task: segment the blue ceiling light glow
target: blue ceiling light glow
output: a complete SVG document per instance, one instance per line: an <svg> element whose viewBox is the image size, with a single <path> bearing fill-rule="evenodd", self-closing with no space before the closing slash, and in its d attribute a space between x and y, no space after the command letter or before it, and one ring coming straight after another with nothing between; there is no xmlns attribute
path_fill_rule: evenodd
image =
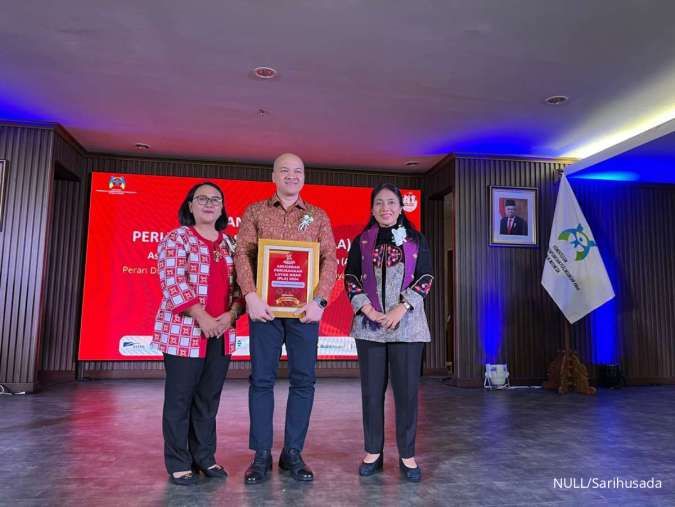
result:
<svg viewBox="0 0 675 507"><path fill-rule="evenodd" d="M495 154L518 155L530 155L530 143L516 140L500 139L486 140L464 141L455 141L445 142L423 147L419 151L426 156L438 156L447 155L450 153L466 153L490 155Z"/></svg>
<svg viewBox="0 0 675 507"><path fill-rule="evenodd" d="M568 175L570 178L579 179L650 183L660 183L675 184L675 131L614 155ZM574 170L574 163L570 167Z"/></svg>
<svg viewBox="0 0 675 507"><path fill-rule="evenodd" d="M38 101L29 96L30 91L27 89L11 89L6 87L7 83L0 83L0 120L17 121L48 121L50 116L45 113L44 109L37 105Z"/></svg>
<svg viewBox="0 0 675 507"><path fill-rule="evenodd" d="M571 174L568 178L575 179L603 180L612 181L627 181L645 183L662 183L671 184L675 183L675 149L672 155L660 157L632 157L624 159L618 157Z"/></svg>
<svg viewBox="0 0 675 507"><path fill-rule="evenodd" d="M481 314L479 319L480 325L479 331L484 346L485 362L490 364L499 362L503 335L503 304L500 295L495 292L490 292L486 294L481 307Z"/></svg>
<svg viewBox="0 0 675 507"><path fill-rule="evenodd" d="M110 133L127 132L129 127L125 125L121 126L109 123L108 119L103 116L99 117L92 116L91 111L84 111L80 114L73 113L67 104L49 104L39 98L29 96L30 90L26 89L19 92L8 89L3 89L0 82L0 120L19 122L57 122L69 129L99 130Z"/></svg>
<svg viewBox="0 0 675 507"><path fill-rule="evenodd" d="M28 110L9 100L5 97L0 95L0 119L18 121L28 121L35 120L35 114Z"/></svg>
<svg viewBox="0 0 675 507"><path fill-rule="evenodd" d="M578 173L573 173L569 178L574 179L603 180L608 181L640 181L640 176L637 172L623 171L600 171L590 170L588 171L581 171Z"/></svg>
<svg viewBox="0 0 675 507"><path fill-rule="evenodd" d="M411 149L428 156L438 156L453 153L497 154L512 155L532 155L533 143L533 132L537 132L537 125L516 125L504 123L503 125L497 126L471 128L463 126L455 131L454 135L450 134L439 138L424 140L415 144Z"/></svg>

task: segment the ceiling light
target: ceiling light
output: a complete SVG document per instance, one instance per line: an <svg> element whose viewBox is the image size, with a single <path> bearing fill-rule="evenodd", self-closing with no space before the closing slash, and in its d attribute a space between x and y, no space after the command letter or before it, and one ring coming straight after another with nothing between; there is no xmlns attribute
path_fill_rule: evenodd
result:
<svg viewBox="0 0 675 507"><path fill-rule="evenodd" d="M150 149L150 145L149 144L138 142L140 143L136 143L135 146L138 150L148 150Z"/></svg>
<svg viewBox="0 0 675 507"><path fill-rule="evenodd" d="M675 121L675 107L671 105L668 109L663 110L658 113L636 123L625 127L621 130L612 132L605 136L593 140L589 143L581 146L578 146L563 155L565 157L583 159L587 158L619 145L636 137L644 135L649 136L649 132L656 129L660 132L663 128L666 132L672 132L670 122ZM659 138L664 134L659 134ZM649 142L644 139L643 142Z"/></svg>
<svg viewBox="0 0 675 507"><path fill-rule="evenodd" d="M272 79L278 76L278 71L274 68L263 66L254 68L254 74L256 78L261 79Z"/></svg>
<svg viewBox="0 0 675 507"><path fill-rule="evenodd" d="M545 99L545 102L550 105L560 105L565 103L569 101L569 97L561 95L555 95L549 97Z"/></svg>
<svg viewBox="0 0 675 507"><path fill-rule="evenodd" d="M419 162L414 160L409 161L405 162L405 166L408 167L415 167L419 165Z"/></svg>

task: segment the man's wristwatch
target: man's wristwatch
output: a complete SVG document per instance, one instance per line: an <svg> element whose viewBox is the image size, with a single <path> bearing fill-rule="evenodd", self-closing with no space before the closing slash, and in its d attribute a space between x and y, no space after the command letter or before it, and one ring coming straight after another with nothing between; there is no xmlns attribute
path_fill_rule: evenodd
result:
<svg viewBox="0 0 675 507"><path fill-rule="evenodd" d="M318 296L314 298L313 297L313 301L317 303L322 309L325 309L327 307L328 303L328 301L322 297Z"/></svg>
<svg viewBox="0 0 675 507"><path fill-rule="evenodd" d="M403 300L402 299L401 303L404 307L406 310L406 312L408 312L412 311L413 307L407 301Z"/></svg>

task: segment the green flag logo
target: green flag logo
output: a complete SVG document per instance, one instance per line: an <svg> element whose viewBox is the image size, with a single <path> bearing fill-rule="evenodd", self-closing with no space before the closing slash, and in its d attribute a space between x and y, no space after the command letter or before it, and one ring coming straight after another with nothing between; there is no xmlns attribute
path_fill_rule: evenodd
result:
<svg viewBox="0 0 675 507"><path fill-rule="evenodd" d="M576 250L576 261L581 261L587 257L592 247L597 246L594 240L585 233L582 225L578 224L577 228L572 228L564 230L559 234L558 239L569 242L569 244Z"/></svg>

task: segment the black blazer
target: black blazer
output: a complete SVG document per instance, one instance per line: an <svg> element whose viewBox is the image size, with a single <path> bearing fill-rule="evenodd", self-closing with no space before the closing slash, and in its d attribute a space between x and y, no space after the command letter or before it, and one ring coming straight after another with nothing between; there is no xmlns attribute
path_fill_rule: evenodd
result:
<svg viewBox="0 0 675 507"><path fill-rule="evenodd" d="M500 222L500 234L521 235L528 235L528 226L526 221L520 217L514 215L514 222L512 228L510 232L507 231L507 223L508 219L507 217L503 217Z"/></svg>

